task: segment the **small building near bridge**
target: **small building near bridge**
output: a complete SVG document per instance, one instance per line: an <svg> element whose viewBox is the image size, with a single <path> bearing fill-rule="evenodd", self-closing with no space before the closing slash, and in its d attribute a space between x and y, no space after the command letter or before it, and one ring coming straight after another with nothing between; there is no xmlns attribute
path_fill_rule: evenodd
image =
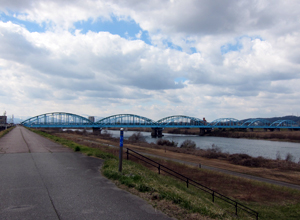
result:
<svg viewBox="0 0 300 220"><path fill-rule="evenodd" d="M0 116L0 125L4 125L7 124L7 116Z"/></svg>

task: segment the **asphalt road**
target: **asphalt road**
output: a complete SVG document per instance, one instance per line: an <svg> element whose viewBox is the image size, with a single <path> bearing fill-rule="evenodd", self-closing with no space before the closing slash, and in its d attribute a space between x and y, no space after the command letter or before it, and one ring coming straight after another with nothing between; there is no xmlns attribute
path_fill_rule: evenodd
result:
<svg viewBox="0 0 300 220"><path fill-rule="evenodd" d="M24 220L29 219L70 219L74 220L79 219L126 219L130 220L139 219L147 220L154 219L161 220L170 218L155 209L142 199L118 188L110 181L101 175L99 171L103 161L99 159L88 157L79 153L73 152L69 149L57 144L30 131L22 127L17 127L0 140L0 219L20 219Z"/></svg>

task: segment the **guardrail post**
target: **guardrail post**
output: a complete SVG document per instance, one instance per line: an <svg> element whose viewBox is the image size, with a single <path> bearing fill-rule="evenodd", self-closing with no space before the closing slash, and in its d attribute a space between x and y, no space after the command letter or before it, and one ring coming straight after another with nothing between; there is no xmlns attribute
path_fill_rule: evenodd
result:
<svg viewBox="0 0 300 220"><path fill-rule="evenodd" d="M123 128L121 128L120 131L120 142L119 157L119 172L122 172L122 161L123 157L122 159L123 155Z"/></svg>
<svg viewBox="0 0 300 220"><path fill-rule="evenodd" d="M187 184L187 189L188 187L189 181L188 177L186 182Z"/></svg>
<svg viewBox="0 0 300 220"><path fill-rule="evenodd" d="M213 190L212 196L212 200L214 203L214 192Z"/></svg>
<svg viewBox="0 0 300 220"><path fill-rule="evenodd" d="M127 157L127 161L129 158L129 156L128 147L126 151Z"/></svg>
<svg viewBox="0 0 300 220"><path fill-rule="evenodd" d="M158 169L159 175L160 173L160 165L159 163Z"/></svg>
<svg viewBox="0 0 300 220"><path fill-rule="evenodd" d="M238 206L237 201L235 205L236 211L236 216L237 214L237 209L238 208L237 204Z"/></svg>

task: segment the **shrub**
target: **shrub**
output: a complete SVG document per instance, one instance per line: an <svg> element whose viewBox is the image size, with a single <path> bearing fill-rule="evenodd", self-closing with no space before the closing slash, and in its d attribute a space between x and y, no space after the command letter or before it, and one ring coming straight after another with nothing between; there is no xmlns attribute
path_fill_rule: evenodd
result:
<svg viewBox="0 0 300 220"><path fill-rule="evenodd" d="M78 146L76 146L74 150L75 152L80 151L81 151L81 148Z"/></svg>
<svg viewBox="0 0 300 220"><path fill-rule="evenodd" d="M223 153L221 149L221 148L216 145L215 146L213 143L212 148L210 148L206 149L206 151L204 155L205 157L210 158L226 158L227 156L227 154Z"/></svg>
<svg viewBox="0 0 300 220"><path fill-rule="evenodd" d="M112 136L111 132L110 134L106 129L101 132L101 136L107 138L111 138Z"/></svg>
<svg viewBox="0 0 300 220"><path fill-rule="evenodd" d="M290 162L294 162L295 158L294 157L291 153L287 153L285 161Z"/></svg>
<svg viewBox="0 0 300 220"><path fill-rule="evenodd" d="M232 163L238 165L246 166L251 167L262 167L266 164L268 163L268 159L261 157L259 157L255 158L250 156L246 154L234 154L230 155L228 160Z"/></svg>
<svg viewBox="0 0 300 220"><path fill-rule="evenodd" d="M137 132L133 134L127 139L130 141L135 143L136 142L145 142L145 138L141 132Z"/></svg>
<svg viewBox="0 0 300 220"><path fill-rule="evenodd" d="M280 152L278 151L277 150L276 156L276 160L281 160L282 159L281 156Z"/></svg>
<svg viewBox="0 0 300 220"><path fill-rule="evenodd" d="M194 141L190 140L185 140L180 146L180 148L191 149L195 149L196 147L196 143Z"/></svg>
<svg viewBox="0 0 300 220"><path fill-rule="evenodd" d="M167 146L176 147L177 147L178 143L173 141L174 140L170 141L165 139L158 139L157 141L157 145Z"/></svg>

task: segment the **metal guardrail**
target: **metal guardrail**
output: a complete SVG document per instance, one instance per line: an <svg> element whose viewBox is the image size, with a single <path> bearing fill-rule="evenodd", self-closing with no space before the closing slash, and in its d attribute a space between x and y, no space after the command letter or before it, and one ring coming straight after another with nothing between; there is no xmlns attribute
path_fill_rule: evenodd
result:
<svg viewBox="0 0 300 220"><path fill-rule="evenodd" d="M187 188L191 185L203 191L212 195L212 201L215 202L215 198L218 198L234 206L235 208L235 214L238 215L238 209L247 212L247 213L256 217L256 220L258 220L258 212L255 211L245 206L238 202L233 200L222 194L215 191L179 173L155 161L149 158L142 155L135 151L128 148L127 149L126 153L127 157L127 161L129 159L129 155L131 155L136 158L141 160L157 168L159 175L161 171L162 171L179 179L182 181L186 182Z"/></svg>

